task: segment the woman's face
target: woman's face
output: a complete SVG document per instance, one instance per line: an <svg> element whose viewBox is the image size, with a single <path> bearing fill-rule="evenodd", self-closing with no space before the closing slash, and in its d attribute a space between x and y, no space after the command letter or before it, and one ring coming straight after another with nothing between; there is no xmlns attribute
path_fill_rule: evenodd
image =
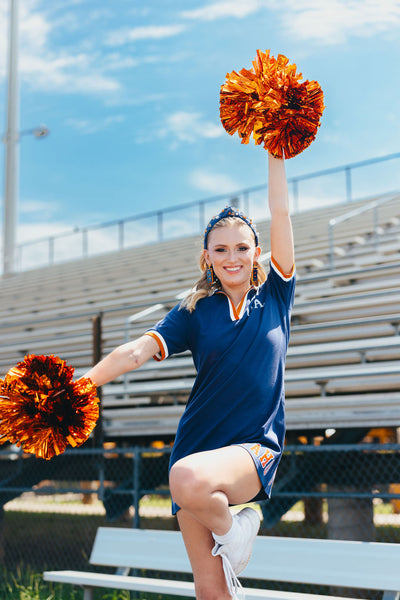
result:
<svg viewBox="0 0 400 600"><path fill-rule="evenodd" d="M255 241L253 231L245 224L235 223L231 223L223 226L212 229L208 236L208 248L203 252L208 265L212 264L215 274L218 278L224 290L228 292L231 288L239 289L243 289L243 294L249 287L252 268L254 263L259 257L261 251L260 247L255 247Z"/></svg>

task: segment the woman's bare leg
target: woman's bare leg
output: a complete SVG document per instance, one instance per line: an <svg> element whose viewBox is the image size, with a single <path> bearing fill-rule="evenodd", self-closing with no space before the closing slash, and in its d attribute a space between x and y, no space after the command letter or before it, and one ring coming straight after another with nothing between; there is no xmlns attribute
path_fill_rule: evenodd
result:
<svg viewBox="0 0 400 600"><path fill-rule="evenodd" d="M221 536L231 530L232 518L228 504L241 504L247 502L258 494L261 484L253 460L247 451L239 446L230 446L224 448L190 455L176 462L170 470L170 490L175 502L181 507L177 514L179 523L192 568L195 582L197 600L227 600L231 598L223 568L221 556L212 556L211 552L215 544L212 533Z"/></svg>
<svg viewBox="0 0 400 600"><path fill-rule="evenodd" d="M250 501L261 490L261 484L253 460L247 451L239 446L228 446L220 449L197 453L186 457L176 462L170 470L170 490L175 502L183 509L189 513L210 531L218 535L223 535L231 528L232 519L228 504L240 504Z"/></svg>
<svg viewBox="0 0 400 600"><path fill-rule="evenodd" d="M194 578L197 600L232 600L231 596L228 591L227 585L222 566L221 556L213 557L211 551L215 543L209 530L185 510L182 509L177 512L177 517L191 565Z"/></svg>

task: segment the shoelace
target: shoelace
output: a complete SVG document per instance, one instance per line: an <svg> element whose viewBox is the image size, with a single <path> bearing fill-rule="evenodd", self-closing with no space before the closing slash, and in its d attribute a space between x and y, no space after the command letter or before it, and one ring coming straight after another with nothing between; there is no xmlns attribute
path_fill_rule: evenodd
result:
<svg viewBox="0 0 400 600"><path fill-rule="evenodd" d="M241 584L237 576L234 571L229 559L223 551L223 545L216 544L212 551L213 556L221 556L223 569L229 593L232 596L233 600L245 600L245 595Z"/></svg>

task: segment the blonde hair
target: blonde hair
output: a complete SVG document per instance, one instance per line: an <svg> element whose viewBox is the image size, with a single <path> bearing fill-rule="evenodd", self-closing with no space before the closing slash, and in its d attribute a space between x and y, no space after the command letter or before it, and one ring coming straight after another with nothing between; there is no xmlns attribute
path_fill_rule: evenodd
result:
<svg viewBox="0 0 400 600"><path fill-rule="evenodd" d="M184 299L181 304L179 309L186 308L190 313L194 311L198 301L211 295L216 291L222 289L220 281L216 279L213 284L208 283L207 278L207 273L208 265L202 251L199 260L199 266L202 274L198 281L193 286L192 290ZM235 217L226 217L217 222L214 226L211 231L217 228L235 224L242 226L247 226L245 222L239 218ZM266 280L267 276L266 272L263 266L259 261L255 261L254 266L258 268L257 285L261 285ZM250 280L248 285L251 285Z"/></svg>

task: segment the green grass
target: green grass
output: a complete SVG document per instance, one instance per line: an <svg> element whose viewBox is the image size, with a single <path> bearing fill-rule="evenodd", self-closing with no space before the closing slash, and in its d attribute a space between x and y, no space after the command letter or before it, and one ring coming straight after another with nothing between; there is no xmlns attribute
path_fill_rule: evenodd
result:
<svg viewBox="0 0 400 600"><path fill-rule="evenodd" d="M0 569L0 596L1 600L83 600L83 590L78 587L64 584L56 584L43 581L42 573L36 573L29 569L18 569L12 573ZM133 598L141 600L175 600L176 597L163 596L156 594L144 594L142 593L134 594L124 590L110 590L98 589L94 591L94 600L132 600Z"/></svg>
<svg viewBox="0 0 400 600"><path fill-rule="evenodd" d="M30 568L26 569L19 568L15 572L3 571L0 583L0 597L4 600L82 600L83 596L82 590L68 586L59 585L55 586L49 583L43 581L42 574L32 572Z"/></svg>

